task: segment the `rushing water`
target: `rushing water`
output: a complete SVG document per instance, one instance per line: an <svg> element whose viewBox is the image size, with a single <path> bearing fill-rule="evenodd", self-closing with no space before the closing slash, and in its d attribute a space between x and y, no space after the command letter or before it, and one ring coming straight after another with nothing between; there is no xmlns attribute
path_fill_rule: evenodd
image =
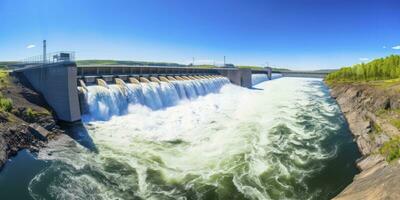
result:
<svg viewBox="0 0 400 200"><path fill-rule="evenodd" d="M86 96L87 106L84 127L94 148L86 148L74 142L56 141L38 155L41 160L49 160L40 172L34 171L34 176L26 186L32 198L37 199L329 199L343 189L357 172L353 162L359 155L350 135L346 124L334 100L329 97L328 90L320 79L282 78L260 83L253 89L247 89L232 85L224 78L210 80L202 80L157 84L127 85L126 87L112 86L108 89L100 86L90 86ZM4 182L0 175L0 189ZM267 79L260 76L255 79Z"/></svg>

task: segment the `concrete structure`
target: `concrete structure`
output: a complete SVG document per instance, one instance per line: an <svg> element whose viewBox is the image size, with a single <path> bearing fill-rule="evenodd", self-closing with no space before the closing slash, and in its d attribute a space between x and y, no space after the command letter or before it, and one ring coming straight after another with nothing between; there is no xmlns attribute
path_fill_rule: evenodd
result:
<svg viewBox="0 0 400 200"><path fill-rule="evenodd" d="M323 72L311 71L273 71L274 73L278 73L282 74L283 77L296 77L313 78L325 78L326 75L330 73L326 72Z"/></svg>
<svg viewBox="0 0 400 200"><path fill-rule="evenodd" d="M41 93L51 107L55 112L58 119L67 122L73 122L81 119L80 108L77 89L77 70L75 62L65 61L67 62L62 62L50 64L28 66L14 71L14 73L18 73L26 78L34 89L39 93Z"/></svg>
<svg viewBox="0 0 400 200"><path fill-rule="evenodd" d="M226 77L230 80L231 83L244 87L251 88L252 86L252 71L249 69L242 69L232 68L226 69L226 68L223 70L218 70L219 74Z"/></svg>
<svg viewBox="0 0 400 200"><path fill-rule="evenodd" d="M271 81L272 75L273 72L271 67L263 67L265 68L256 69L252 68L251 70L252 74L266 74Z"/></svg>
<svg viewBox="0 0 400 200"><path fill-rule="evenodd" d="M144 77L157 76L166 76L170 75L174 76L195 75L221 75L226 77L234 84L244 87L252 88L251 81L252 83L251 77L252 73L267 74L270 79L272 70L270 68L266 69L254 70L249 69L227 68L207 68L185 67L168 67L164 66L154 67L143 66L121 65L78 65L78 78L85 80L85 82L89 83L94 83L96 79L100 78L108 82L112 82L115 77L120 78L125 81L128 76L140 76Z"/></svg>
<svg viewBox="0 0 400 200"><path fill-rule="evenodd" d="M169 80L164 77L176 77L185 80L193 79L193 76L221 75L227 77L231 83L244 87L252 88L252 73L263 73L271 77L271 69L265 69L253 71L250 69L226 68L211 68L169 67L163 66L157 67L122 65L91 65L77 66L75 62L67 61L58 61L60 62L45 64L29 64L24 67L14 71L14 73L18 73L24 76L30 83L35 90L43 95L47 102L55 112L58 119L63 121L70 122L79 121L81 118L81 110L79 101L78 84L84 89L87 84L98 84L108 88L107 83L113 83L121 84L135 77L135 80L152 80L150 81Z"/></svg>

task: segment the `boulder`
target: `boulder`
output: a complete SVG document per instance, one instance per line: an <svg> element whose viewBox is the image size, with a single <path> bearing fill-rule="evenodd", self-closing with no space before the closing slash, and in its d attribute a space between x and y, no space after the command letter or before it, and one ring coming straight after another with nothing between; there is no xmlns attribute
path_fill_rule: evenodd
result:
<svg viewBox="0 0 400 200"><path fill-rule="evenodd" d="M50 132L41 126L35 123L31 123L33 124L29 124L28 128L31 134L38 138L38 139L43 140L47 140L47 138L50 134Z"/></svg>

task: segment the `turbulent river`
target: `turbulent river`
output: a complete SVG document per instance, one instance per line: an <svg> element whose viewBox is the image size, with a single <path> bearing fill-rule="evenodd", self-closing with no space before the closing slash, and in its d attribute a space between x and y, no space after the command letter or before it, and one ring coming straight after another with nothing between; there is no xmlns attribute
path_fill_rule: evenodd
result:
<svg viewBox="0 0 400 200"><path fill-rule="evenodd" d="M84 117L84 126L72 129L75 133L75 140L60 140L50 143L49 147L40 152L36 159L17 157L6 165L0 177L0 198L17 199L14 193L35 199L227 199L328 199L339 193L349 183L357 172L354 163L359 154L350 134L346 123L335 101L330 98L328 89L320 79L292 78L277 78L268 82L261 74L254 77L254 89L243 88L230 84L226 78L174 82L170 83L147 83L140 85L127 84L124 89L112 84L109 89L99 86L90 86L85 98L87 113ZM18 172L30 167L29 162L35 170L31 170L26 176L31 178L13 184L13 175L18 176Z"/></svg>

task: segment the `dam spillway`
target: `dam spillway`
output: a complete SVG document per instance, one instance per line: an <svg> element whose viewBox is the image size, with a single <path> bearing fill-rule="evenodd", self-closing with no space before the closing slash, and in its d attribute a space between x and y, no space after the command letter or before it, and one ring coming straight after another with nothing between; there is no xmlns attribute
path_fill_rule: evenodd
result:
<svg viewBox="0 0 400 200"><path fill-rule="evenodd" d="M216 93L226 84L231 84L227 78L220 76L207 77L203 76L177 76L168 78L163 77L157 78L152 76L148 79L143 77L137 78L131 77L129 82L117 81L117 84L101 85L97 85L85 86L87 89L80 89L80 103L84 121L91 120L106 120L115 115L122 115L127 113L130 105L139 105L147 107L153 110L156 110L176 105L180 101L190 100L212 93Z"/></svg>
<svg viewBox="0 0 400 200"><path fill-rule="evenodd" d="M230 83L248 88L252 87L252 73L265 74L271 78L271 68L266 68L254 71L250 69L228 68L208 68L186 67L154 66L111 65L78 65L72 61L61 61L53 63L31 63L18 65L18 69L14 70L13 73L26 79L29 84L33 89L42 94L51 108L53 109L56 116L59 121L70 122L80 121L87 108L81 105L86 103L79 97L78 92L83 93L88 91L86 86L95 85L99 85L108 88L110 84L117 84L121 85L145 82L155 82L159 83L163 82L196 80L220 77L225 77ZM202 91L197 91L200 95Z"/></svg>

